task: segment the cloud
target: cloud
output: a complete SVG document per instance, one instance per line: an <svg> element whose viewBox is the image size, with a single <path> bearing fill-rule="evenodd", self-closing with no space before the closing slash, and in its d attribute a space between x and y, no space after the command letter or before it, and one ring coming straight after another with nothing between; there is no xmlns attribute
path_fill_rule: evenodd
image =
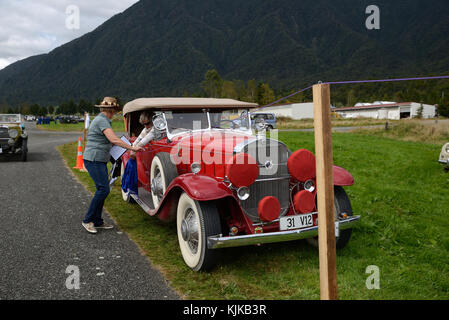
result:
<svg viewBox="0 0 449 320"><path fill-rule="evenodd" d="M55 48L93 30L114 15L123 11L139 0L99 0L95 1L87 0L1 0L0 5L0 69L16 61L35 55L49 52ZM67 26L76 26L77 19L72 19L74 11L67 11L68 6L75 6L79 11L79 29L67 28Z"/></svg>

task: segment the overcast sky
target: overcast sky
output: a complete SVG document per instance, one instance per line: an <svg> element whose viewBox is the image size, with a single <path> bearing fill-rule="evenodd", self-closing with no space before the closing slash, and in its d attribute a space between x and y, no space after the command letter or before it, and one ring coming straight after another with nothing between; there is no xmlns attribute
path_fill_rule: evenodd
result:
<svg viewBox="0 0 449 320"><path fill-rule="evenodd" d="M139 0L17 0L0 0L0 70L18 60L35 55L49 52L55 48L93 30L114 15L123 11ZM75 17L79 10L79 20Z"/></svg>

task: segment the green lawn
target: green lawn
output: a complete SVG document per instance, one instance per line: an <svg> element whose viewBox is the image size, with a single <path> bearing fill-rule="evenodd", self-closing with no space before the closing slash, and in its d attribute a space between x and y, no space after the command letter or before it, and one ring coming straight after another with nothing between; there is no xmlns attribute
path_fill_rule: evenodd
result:
<svg viewBox="0 0 449 320"><path fill-rule="evenodd" d="M346 133L334 133L333 138L334 162L347 169L354 175L356 184L346 189L352 202L354 213L362 216L361 224L353 231L353 236L347 247L337 252L339 299L449 299L449 177L437 162L441 146L414 142L405 142L374 136ZM162 223L157 218L147 216L138 206L123 203L118 182L106 203L107 208L119 225L138 245L167 278L175 289L186 298L193 299L319 299L320 293L318 252L304 241L237 248L224 249L218 265L211 273L195 273L185 266L178 248L175 226ZM288 132L279 134L281 140L287 143L292 150L303 148L314 150L314 137L311 133ZM380 290L368 290L364 284L368 276L365 272L370 264L380 267ZM71 168L75 165L76 142L59 148ZM74 171L77 177L93 192L95 186L87 174Z"/></svg>
<svg viewBox="0 0 449 320"><path fill-rule="evenodd" d="M64 124L51 122L49 125L36 125L37 128L41 130L57 131L72 132L82 132L84 128L84 123L81 122L76 124ZM117 132L124 132L125 130L123 119L114 119L112 122L112 129Z"/></svg>

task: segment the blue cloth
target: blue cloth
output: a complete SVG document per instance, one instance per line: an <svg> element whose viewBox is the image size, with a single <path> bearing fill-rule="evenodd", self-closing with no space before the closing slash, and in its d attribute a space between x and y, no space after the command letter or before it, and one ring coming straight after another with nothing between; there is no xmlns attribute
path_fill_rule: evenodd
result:
<svg viewBox="0 0 449 320"><path fill-rule="evenodd" d="M126 165L124 173L122 177L122 182L121 186L123 191L125 192L129 192L131 194L138 194L138 188L137 183L138 179L137 172L137 164L135 159L129 159L129 160Z"/></svg>
<svg viewBox="0 0 449 320"><path fill-rule="evenodd" d="M95 184L97 190L92 200L87 213L83 221L85 223L93 222L95 227L101 226L104 222L102 218L102 212L105 200L109 194L110 190L108 178L108 174L107 163L101 162L95 162L84 160L84 164Z"/></svg>

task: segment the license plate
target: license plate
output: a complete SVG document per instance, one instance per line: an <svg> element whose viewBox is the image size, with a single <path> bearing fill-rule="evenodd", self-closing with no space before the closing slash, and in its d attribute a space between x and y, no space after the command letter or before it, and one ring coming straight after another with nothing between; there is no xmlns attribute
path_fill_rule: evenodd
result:
<svg viewBox="0 0 449 320"><path fill-rule="evenodd" d="M280 230L283 231L306 228L314 226L313 219L314 213L309 213L311 214L305 214L293 216L289 216L280 218Z"/></svg>

